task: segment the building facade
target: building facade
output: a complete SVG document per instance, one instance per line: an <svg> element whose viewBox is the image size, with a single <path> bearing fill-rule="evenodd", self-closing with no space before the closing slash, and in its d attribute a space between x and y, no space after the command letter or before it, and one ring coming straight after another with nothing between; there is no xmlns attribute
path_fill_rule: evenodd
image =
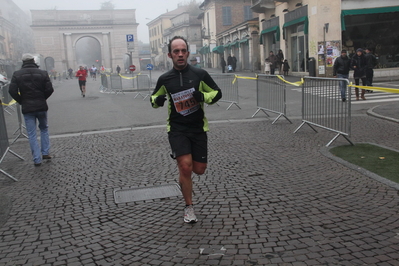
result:
<svg viewBox="0 0 399 266"><path fill-rule="evenodd" d="M12 73L20 67L20 63L23 53L30 52L35 52L34 47L32 29L31 31L29 17L14 3L10 0L0 0L0 72L6 76L11 77Z"/></svg>
<svg viewBox="0 0 399 266"><path fill-rule="evenodd" d="M202 28L203 47L200 51L208 67L220 68L221 57L226 59L229 54L237 58L237 70L255 70L259 64L259 54L258 49L259 45L257 41L258 30L259 26L256 18L256 14L251 9L251 1L247 0L205 0L199 5L202 12L197 18L201 20Z"/></svg>
<svg viewBox="0 0 399 266"><path fill-rule="evenodd" d="M137 26L135 14L135 9L130 9L126 10L31 10L32 18L32 27L34 35L34 43L36 48L36 52L43 55L47 71L52 71L54 68L58 73L63 72L70 68L75 69L80 65L85 65L89 67L94 64L99 68L103 66L110 71L114 71L117 65L124 66L128 60L130 64L136 64L136 71L140 71L139 57L137 43L133 40L137 39ZM93 49L89 47L79 49L79 42L85 39L89 44L93 45ZM83 56L92 53L95 49L99 53L91 55L90 59L84 59ZM133 37L128 39L128 35Z"/></svg>
<svg viewBox="0 0 399 266"><path fill-rule="evenodd" d="M289 63L293 74L302 75L313 74L317 76L332 76L332 67L335 60L340 54L341 49L347 49L350 56L354 54L357 48L371 48L378 57L378 65L377 76L391 75L392 71L386 69L399 67L399 30L397 26L399 22L399 1L391 0L376 1L368 0L361 1L353 0L305 0L301 1L293 0L284 1L258 0L253 0L251 9L259 14L260 36L260 57L264 60L270 51L276 52L281 49Z"/></svg>

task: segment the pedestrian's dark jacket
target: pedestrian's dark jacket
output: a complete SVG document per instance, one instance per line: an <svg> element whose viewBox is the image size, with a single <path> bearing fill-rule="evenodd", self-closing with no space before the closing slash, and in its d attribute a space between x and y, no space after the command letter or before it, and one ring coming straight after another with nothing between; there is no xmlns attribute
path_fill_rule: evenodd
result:
<svg viewBox="0 0 399 266"><path fill-rule="evenodd" d="M227 61L228 66L229 65L233 65L233 58L230 56L228 56Z"/></svg>
<svg viewBox="0 0 399 266"><path fill-rule="evenodd" d="M291 68L290 67L288 62L283 62L283 71L287 71Z"/></svg>
<svg viewBox="0 0 399 266"><path fill-rule="evenodd" d="M373 69L377 64L377 60L375 56L371 53L366 53L365 55L367 62L367 68L369 69Z"/></svg>
<svg viewBox="0 0 399 266"><path fill-rule="evenodd" d="M342 55L338 57L337 57L334 63L333 68L333 76L337 76L337 74L339 74L348 75L351 67L351 61L347 56L343 57Z"/></svg>
<svg viewBox="0 0 399 266"><path fill-rule="evenodd" d="M222 57L221 62L221 66L222 68L226 67L226 62Z"/></svg>
<svg viewBox="0 0 399 266"><path fill-rule="evenodd" d="M355 79L364 78L366 77L367 61L367 60L363 53L360 57L356 54L352 57L351 64L351 68L354 69L354 77ZM355 67L356 65L356 69Z"/></svg>
<svg viewBox="0 0 399 266"><path fill-rule="evenodd" d="M269 55L269 57L267 58L271 64L271 68L276 68L278 59L276 55L272 54L274 55Z"/></svg>
<svg viewBox="0 0 399 266"><path fill-rule="evenodd" d="M46 71L40 70L33 60L24 61L21 69L14 72L9 87L9 93L12 97L16 101L22 106L22 113L24 114L33 112L48 111L48 106L46 100L50 97L54 90L52 84L48 75Z"/></svg>

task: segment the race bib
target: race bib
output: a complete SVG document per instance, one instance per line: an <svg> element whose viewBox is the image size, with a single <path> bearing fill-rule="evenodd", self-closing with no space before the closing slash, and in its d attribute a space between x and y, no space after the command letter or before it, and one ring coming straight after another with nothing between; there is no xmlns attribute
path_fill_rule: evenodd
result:
<svg viewBox="0 0 399 266"><path fill-rule="evenodd" d="M184 116L186 116L198 110L200 107L199 103L194 99L193 95L192 95L195 90L194 88L192 88L173 94L171 94L171 97L177 112Z"/></svg>

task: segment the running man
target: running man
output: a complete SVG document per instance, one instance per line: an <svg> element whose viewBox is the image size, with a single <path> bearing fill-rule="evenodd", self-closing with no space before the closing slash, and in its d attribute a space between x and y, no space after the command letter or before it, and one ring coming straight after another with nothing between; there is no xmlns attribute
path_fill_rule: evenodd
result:
<svg viewBox="0 0 399 266"><path fill-rule="evenodd" d="M172 152L171 157L176 160L179 171L179 181L186 206L184 213L184 222L189 223L194 223L198 221L194 211L192 197L192 173L200 175L205 172L207 165L207 139L208 123L204 113L204 103L209 104L214 104L222 97L222 93L220 89L211 77L205 70L189 65L187 61L190 54L188 50L188 46L187 41L182 37L176 36L170 40L168 47L168 57L172 59L173 64L173 68L159 77L156 87L151 97L151 103L153 108L157 108L164 105L168 97L168 113L169 115L167 125L168 137Z"/></svg>
<svg viewBox="0 0 399 266"><path fill-rule="evenodd" d="M83 66L80 66L79 69L76 74L76 77L78 77L79 86L81 91L81 95L84 97L85 97L86 89L86 84L87 70L84 69Z"/></svg>

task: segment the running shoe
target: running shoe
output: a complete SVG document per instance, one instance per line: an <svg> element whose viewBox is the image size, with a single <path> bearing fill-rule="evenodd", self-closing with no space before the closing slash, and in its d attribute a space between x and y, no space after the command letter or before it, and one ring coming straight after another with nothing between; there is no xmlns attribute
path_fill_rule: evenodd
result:
<svg viewBox="0 0 399 266"><path fill-rule="evenodd" d="M185 213L184 216L184 222L189 223L196 223L198 221L194 212L194 209L192 205L190 205L186 207L184 213Z"/></svg>

